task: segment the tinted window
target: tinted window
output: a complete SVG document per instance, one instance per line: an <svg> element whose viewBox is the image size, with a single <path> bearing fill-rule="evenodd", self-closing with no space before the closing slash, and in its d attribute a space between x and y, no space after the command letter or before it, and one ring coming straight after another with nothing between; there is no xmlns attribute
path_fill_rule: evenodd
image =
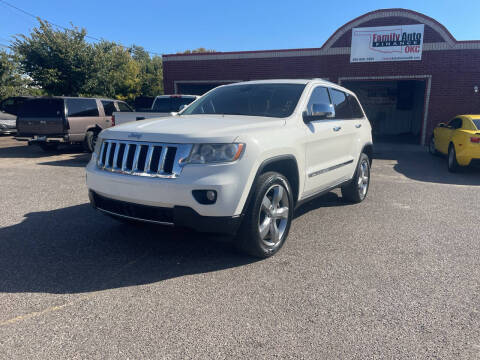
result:
<svg viewBox="0 0 480 360"><path fill-rule="evenodd" d="M315 104L324 104L331 105L330 98L328 92L328 90L324 87L316 87L313 91L309 100L307 107L308 113L311 114L313 113L312 105Z"/></svg>
<svg viewBox="0 0 480 360"><path fill-rule="evenodd" d="M355 97L350 94L347 94L347 96L350 106L353 118L362 118L364 115L360 105Z"/></svg>
<svg viewBox="0 0 480 360"><path fill-rule="evenodd" d="M67 108L69 117L82 117L95 116L99 116L96 100L92 99L72 98L74 99L66 99Z"/></svg>
<svg viewBox="0 0 480 360"><path fill-rule="evenodd" d="M116 110L115 105L113 101L108 101L102 100L101 102L103 106L105 114L105 116L111 116Z"/></svg>
<svg viewBox="0 0 480 360"><path fill-rule="evenodd" d="M158 112L179 112L180 106L189 104L196 99L192 97L177 97L173 96L171 97L167 97L157 98L154 103L153 107L153 111Z"/></svg>
<svg viewBox="0 0 480 360"><path fill-rule="evenodd" d="M333 105L334 105L335 111L335 117L341 119L348 119L352 118L352 114L349 103L348 101L345 93L334 89L330 89L330 93Z"/></svg>
<svg viewBox="0 0 480 360"><path fill-rule="evenodd" d="M14 98L9 98L5 100L1 103L0 110L13 115L18 115L20 107L27 99L28 98L16 97Z"/></svg>
<svg viewBox="0 0 480 360"><path fill-rule="evenodd" d="M454 129L458 129L462 127L462 119L458 118L451 120L448 126Z"/></svg>
<svg viewBox="0 0 480 360"><path fill-rule="evenodd" d="M474 119L472 120L477 129L480 130L480 119Z"/></svg>
<svg viewBox="0 0 480 360"><path fill-rule="evenodd" d="M181 115L202 114L222 114L252 116L281 117L279 118L290 116L294 110L305 87L305 84L267 84L245 84L219 87L205 95L185 110Z"/></svg>
<svg viewBox="0 0 480 360"><path fill-rule="evenodd" d="M64 112L64 103L63 99L52 99L45 98L41 99L37 99L27 100L21 107L19 117L59 117L63 116Z"/></svg>
<svg viewBox="0 0 480 360"><path fill-rule="evenodd" d="M132 112L132 110L126 103L122 102L117 102L118 107L120 112Z"/></svg>
<svg viewBox="0 0 480 360"><path fill-rule="evenodd" d="M155 112L171 112L171 103L170 98L157 98L154 102L152 109Z"/></svg>

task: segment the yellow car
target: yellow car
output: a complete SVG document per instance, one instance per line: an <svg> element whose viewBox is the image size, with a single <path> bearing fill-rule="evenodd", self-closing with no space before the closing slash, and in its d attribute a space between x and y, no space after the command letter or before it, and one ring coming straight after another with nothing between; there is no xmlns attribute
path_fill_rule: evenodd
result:
<svg viewBox="0 0 480 360"><path fill-rule="evenodd" d="M480 165L480 115L459 115L447 123L440 123L435 129L429 144L429 151L434 155L440 153L448 156L448 167L449 171L454 172L458 170L460 166Z"/></svg>

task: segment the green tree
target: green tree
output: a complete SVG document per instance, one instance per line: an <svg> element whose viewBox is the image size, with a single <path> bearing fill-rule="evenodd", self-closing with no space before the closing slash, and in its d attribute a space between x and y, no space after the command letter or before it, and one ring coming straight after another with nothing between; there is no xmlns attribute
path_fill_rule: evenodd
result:
<svg viewBox="0 0 480 360"><path fill-rule="evenodd" d="M78 95L82 92L92 73L94 66L94 48L85 41L86 29L73 28L61 31L53 29L52 25L38 18L39 26L33 29L29 36L21 35L16 37L12 46L13 51L18 55L22 67L25 73L32 78L34 83L44 89L49 95Z"/></svg>
<svg viewBox="0 0 480 360"><path fill-rule="evenodd" d="M20 65L16 56L4 50L0 50L0 100L11 96L28 95L39 95L42 93L41 89L33 87L31 79L21 73Z"/></svg>
<svg viewBox="0 0 480 360"><path fill-rule="evenodd" d="M203 47L199 47L199 48L191 50L188 50L188 49L182 52L179 52L179 54L185 54L202 53L207 53L216 52L215 50L211 49L207 49Z"/></svg>
<svg viewBox="0 0 480 360"><path fill-rule="evenodd" d="M132 57L140 64L140 94L146 96L155 96L163 94L163 66L161 57L156 55L152 57L141 47L134 45L130 50Z"/></svg>
<svg viewBox="0 0 480 360"><path fill-rule="evenodd" d="M94 95L110 97L125 100L132 100L140 94L141 82L140 72L141 64L132 57L129 50L113 42L102 41L93 46L94 52L94 63L92 75L85 87L83 93L85 95Z"/></svg>
<svg viewBox="0 0 480 360"><path fill-rule="evenodd" d="M15 38L12 48L17 57L24 73L31 80L33 84L44 89L47 94L53 95L82 96L96 96L116 98L131 101L138 95L157 95L163 93L163 75L161 58L157 56L151 57L143 48L135 45L130 48L126 48L116 43L104 40L94 44L88 43L85 38L87 30L74 27L64 30L54 29L51 24L39 19L39 26L33 29L28 36L22 35Z"/></svg>

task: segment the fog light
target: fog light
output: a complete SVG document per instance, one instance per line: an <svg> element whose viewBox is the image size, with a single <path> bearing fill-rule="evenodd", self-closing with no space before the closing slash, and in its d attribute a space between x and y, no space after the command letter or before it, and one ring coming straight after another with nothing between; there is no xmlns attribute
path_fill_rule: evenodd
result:
<svg viewBox="0 0 480 360"><path fill-rule="evenodd" d="M214 191L210 190L206 192L206 198L210 201L214 202L216 199L216 193Z"/></svg>
<svg viewBox="0 0 480 360"><path fill-rule="evenodd" d="M204 205L208 205L213 204L216 202L217 198L217 192L214 190L193 190L192 193L197 202Z"/></svg>

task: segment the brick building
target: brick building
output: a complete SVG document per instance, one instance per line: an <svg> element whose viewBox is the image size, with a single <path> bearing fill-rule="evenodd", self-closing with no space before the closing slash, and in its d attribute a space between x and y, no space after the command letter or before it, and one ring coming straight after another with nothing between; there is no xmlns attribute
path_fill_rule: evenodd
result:
<svg viewBox="0 0 480 360"><path fill-rule="evenodd" d="M350 88L357 93L372 123L376 140L418 143L427 143L435 125L460 113L480 113L480 41L457 41L445 27L432 18L413 11L402 9L386 9L368 13L349 22L341 27L319 48L258 51L224 52L199 54L172 54L163 56L165 93L201 94L218 85L247 80L285 78L323 78ZM352 41L352 29L409 25L424 24L421 60L399 61L351 62Z"/></svg>

